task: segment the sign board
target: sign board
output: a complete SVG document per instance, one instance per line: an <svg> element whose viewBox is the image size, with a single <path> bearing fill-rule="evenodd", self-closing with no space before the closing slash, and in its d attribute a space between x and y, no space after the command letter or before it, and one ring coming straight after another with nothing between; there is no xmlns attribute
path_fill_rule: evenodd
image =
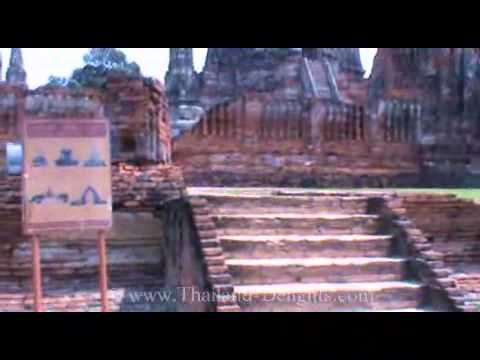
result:
<svg viewBox="0 0 480 360"><path fill-rule="evenodd" d="M55 119L51 120L39 119L28 119L24 122L23 151L23 221L25 234L32 235L58 230L82 230L93 229L106 230L112 226L112 206L110 141L108 121L104 119Z"/></svg>

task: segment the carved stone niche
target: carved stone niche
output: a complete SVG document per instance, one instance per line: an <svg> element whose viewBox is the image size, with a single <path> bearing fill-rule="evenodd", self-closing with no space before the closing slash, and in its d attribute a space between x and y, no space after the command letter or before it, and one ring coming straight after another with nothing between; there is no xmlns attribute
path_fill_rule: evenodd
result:
<svg viewBox="0 0 480 360"><path fill-rule="evenodd" d="M332 165L337 164L339 160L339 155L334 153L327 153L326 156L326 160L327 164Z"/></svg>

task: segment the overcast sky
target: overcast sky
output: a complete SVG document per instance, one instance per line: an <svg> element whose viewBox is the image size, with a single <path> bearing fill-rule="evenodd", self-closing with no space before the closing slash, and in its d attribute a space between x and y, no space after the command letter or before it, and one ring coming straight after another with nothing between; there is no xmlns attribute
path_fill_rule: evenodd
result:
<svg viewBox="0 0 480 360"><path fill-rule="evenodd" d="M23 53L25 66L27 73L27 80L30 88L35 88L46 83L50 75L65 77L69 77L74 69L78 68L83 66L83 55L87 52L87 48L24 48ZM140 66L144 75L157 78L163 81L165 73L168 67L169 48L120 48L127 56L129 60L137 62ZM362 61L368 77L371 69L376 51L374 48L361 48ZM203 67L207 50L206 48L194 48L194 59L196 71L201 71ZM0 47L0 51L3 57L3 79L5 79L5 73L8 66L8 61L10 54L10 49Z"/></svg>

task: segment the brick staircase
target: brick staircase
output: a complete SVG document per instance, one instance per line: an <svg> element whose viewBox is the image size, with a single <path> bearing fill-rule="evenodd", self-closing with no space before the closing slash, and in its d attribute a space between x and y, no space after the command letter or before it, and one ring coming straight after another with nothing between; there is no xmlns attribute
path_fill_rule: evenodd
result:
<svg viewBox="0 0 480 360"><path fill-rule="evenodd" d="M409 279L406 259L394 255L391 235L381 233L379 219L375 214L367 214L367 196L296 196L252 195L232 196L225 194L206 195L217 226L217 235L224 252L228 268L233 279L234 291L241 309L246 312L263 311L422 311L422 285Z"/></svg>
<svg viewBox="0 0 480 360"><path fill-rule="evenodd" d="M333 97L338 99L339 95L338 89L334 80L331 65L324 60L316 61L311 61L304 58L304 64L310 80L312 84L313 89L315 96L324 97Z"/></svg>

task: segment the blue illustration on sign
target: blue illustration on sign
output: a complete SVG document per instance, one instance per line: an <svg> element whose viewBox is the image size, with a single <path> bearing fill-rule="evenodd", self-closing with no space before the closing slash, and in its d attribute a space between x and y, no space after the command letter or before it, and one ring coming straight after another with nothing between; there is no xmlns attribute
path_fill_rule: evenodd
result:
<svg viewBox="0 0 480 360"><path fill-rule="evenodd" d="M79 161L74 159L73 156L73 151L70 149L65 148L61 150L61 153L60 158L55 161L56 165L59 167L64 167L77 166L79 163Z"/></svg>
<svg viewBox="0 0 480 360"><path fill-rule="evenodd" d="M105 167L107 166L104 160L101 159L101 154L96 150L98 149L93 149L89 159L86 162L85 160L84 166L87 167Z"/></svg>
<svg viewBox="0 0 480 360"><path fill-rule="evenodd" d="M71 206L83 206L87 205L90 196L91 203L95 205L103 205L107 204L107 201L103 200L98 193L92 186L88 186L84 192L83 193L80 199L71 202Z"/></svg>
<svg viewBox="0 0 480 360"><path fill-rule="evenodd" d="M69 199L69 197L67 193L55 194L51 189L49 187L46 193L34 195L31 199L30 202L34 204L64 204L68 203Z"/></svg>
<svg viewBox="0 0 480 360"><path fill-rule="evenodd" d="M32 166L35 167L44 167L48 166L48 162L46 158L43 154L39 153L41 154L36 155L32 161Z"/></svg>

